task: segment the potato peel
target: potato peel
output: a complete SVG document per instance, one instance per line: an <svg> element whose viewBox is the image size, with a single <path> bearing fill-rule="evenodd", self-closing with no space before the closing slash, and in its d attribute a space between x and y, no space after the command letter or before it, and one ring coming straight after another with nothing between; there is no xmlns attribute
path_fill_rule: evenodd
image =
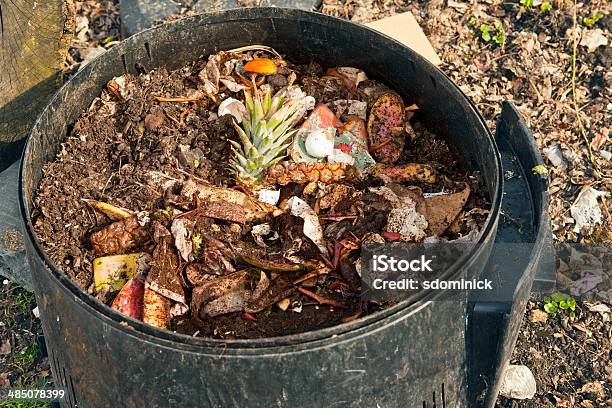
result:
<svg viewBox="0 0 612 408"><path fill-rule="evenodd" d="M149 239L148 235L145 229L140 225L137 217L133 216L115 222L92 234L90 238L91 243L96 253L103 254L109 254L133 248L143 244Z"/></svg>
<svg viewBox="0 0 612 408"><path fill-rule="evenodd" d="M403 182L421 182L431 184L435 183L437 179L437 175L433 167L425 164L415 163L409 163L403 165L393 166L381 164L377 164L374 168L372 174L373 177L385 182L392 182L396 183Z"/></svg>
<svg viewBox="0 0 612 408"><path fill-rule="evenodd" d="M149 324L158 328L165 329L169 328L170 320L170 311L171 301L148 287L145 287L143 305L143 322Z"/></svg>

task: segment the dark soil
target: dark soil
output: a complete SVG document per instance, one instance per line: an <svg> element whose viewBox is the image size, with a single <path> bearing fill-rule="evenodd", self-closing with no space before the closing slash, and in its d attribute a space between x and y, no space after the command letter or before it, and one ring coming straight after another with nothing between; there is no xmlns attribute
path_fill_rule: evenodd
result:
<svg viewBox="0 0 612 408"><path fill-rule="evenodd" d="M537 393L532 400L524 401L510 400L500 396L497 407L581 407L590 408L611 406L612 390L612 325L610 321L610 313L600 313L588 310L591 304L580 302L577 317L572 321L565 315L549 316L545 322L534 321L530 314L542 311L543 305L539 302L529 302L525 318L519 336L514 354L510 363L526 365L534 374L537 385Z"/></svg>
<svg viewBox="0 0 612 408"><path fill-rule="evenodd" d="M238 140L230 115L217 118L217 105L205 96L196 103L160 102L156 98L194 97L202 94L203 85L197 75L206 65L205 57L182 69L170 72L161 69L112 81L73 127L55 161L45 166L33 216L36 232L50 258L81 287L109 304L115 294L95 293L92 283L92 262L97 256L91 245L91 234L109 225L111 220L92 209L82 199L98 200L135 211L146 211L153 221L147 226L153 236L154 223L170 230L169 210L176 212L193 211L198 205L176 196L180 191L168 184L190 180L225 187L236 187L234 172L228 164L232 155L227 139ZM297 333L335 325L378 309L361 303L359 281L354 265L358 257L358 250L349 255L342 268L308 283L307 290L346 307L325 306L293 288L279 299L290 298L291 306L285 313L272 305L256 315L233 313L213 318L200 319L189 314L173 318L170 328L183 333L224 338L266 337ZM440 174L436 184L409 183L425 192L458 191L467 182L473 191L465 209L488 206L480 193L478 177L463 169L458 158L444 140L430 133L417 123L413 123L414 133L397 165L417 160L432 166ZM195 215L186 218L195 223L193 234L210 234L228 247L238 248L260 258L277 258L298 240L305 243L297 254L305 259L320 259L316 248L301 232L301 219L288 215L272 219L273 227L281 233L280 240L269 242L267 251L257 247L250 233L251 225L240 225ZM323 222L326 242L333 247L334 240L361 238L368 232L383 232L389 207L378 203L380 198L366 189L382 183L369 180L355 184L361 199L344 198L332 208L321 210L318 216L359 215L356 219ZM358 99L373 103L365 87L388 89L372 81L364 81L354 93L341 82L325 76L323 66L313 63L305 66L287 66L298 74L296 84L320 103L330 104L337 99ZM315 197L303 195L304 185L291 184L282 188L281 201L294 195L303 197L313 209L317 206ZM286 76L272 75L266 80L276 92L287 82ZM285 279L288 286L305 272L293 272L271 279L277 283ZM135 249L152 254L156 246L150 241ZM465 227L446 234L449 239L468 232ZM193 285L183 277L188 303ZM235 271L250 266L233 258ZM197 261L206 266L209 260L204 255ZM228 91L226 95L241 98L241 94ZM181 261L179 268L183 271L190 266ZM254 275L250 285L253 290L257 282ZM403 101L408 107L413 101Z"/></svg>

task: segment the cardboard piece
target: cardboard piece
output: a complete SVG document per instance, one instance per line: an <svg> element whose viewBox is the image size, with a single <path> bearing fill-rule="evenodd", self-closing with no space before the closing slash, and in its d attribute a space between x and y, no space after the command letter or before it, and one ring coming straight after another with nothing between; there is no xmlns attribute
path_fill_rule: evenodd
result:
<svg viewBox="0 0 612 408"><path fill-rule="evenodd" d="M406 12L366 24L369 27L395 39L413 50L428 60L434 65L439 66L441 61L433 47L427 38L411 12Z"/></svg>

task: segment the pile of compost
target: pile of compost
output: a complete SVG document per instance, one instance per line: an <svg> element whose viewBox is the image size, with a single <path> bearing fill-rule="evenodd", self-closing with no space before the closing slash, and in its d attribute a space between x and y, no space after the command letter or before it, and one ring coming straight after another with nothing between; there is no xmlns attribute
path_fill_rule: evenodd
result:
<svg viewBox="0 0 612 408"><path fill-rule="evenodd" d="M317 63L295 65L267 46L252 46L220 52L173 71L161 69L113 78L72 128L55 161L46 165L32 214L37 235L49 257L82 288L121 313L157 327L186 334L225 339L270 337L305 332L351 321L391 305L364 300L360 272L360 249L363 243L464 241L475 240L488 212L479 175L468 171L445 141L419 124L420 108L359 69L350 67L323 67Z"/></svg>

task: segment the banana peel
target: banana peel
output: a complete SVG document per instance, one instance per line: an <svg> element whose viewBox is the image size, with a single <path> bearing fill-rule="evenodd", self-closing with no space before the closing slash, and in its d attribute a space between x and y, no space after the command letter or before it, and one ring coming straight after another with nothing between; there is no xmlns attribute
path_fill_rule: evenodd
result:
<svg viewBox="0 0 612 408"><path fill-rule="evenodd" d="M101 257L94 259L93 263L94 285L96 292L107 292L119 290L125 285L128 280L134 278L138 273L143 274L148 268L149 255L145 253L133 253L131 254L126 254Z"/></svg>
<svg viewBox="0 0 612 408"><path fill-rule="evenodd" d="M104 202L90 199L83 199L88 205L102 213L112 220L117 221L129 218L135 215L133 211Z"/></svg>

